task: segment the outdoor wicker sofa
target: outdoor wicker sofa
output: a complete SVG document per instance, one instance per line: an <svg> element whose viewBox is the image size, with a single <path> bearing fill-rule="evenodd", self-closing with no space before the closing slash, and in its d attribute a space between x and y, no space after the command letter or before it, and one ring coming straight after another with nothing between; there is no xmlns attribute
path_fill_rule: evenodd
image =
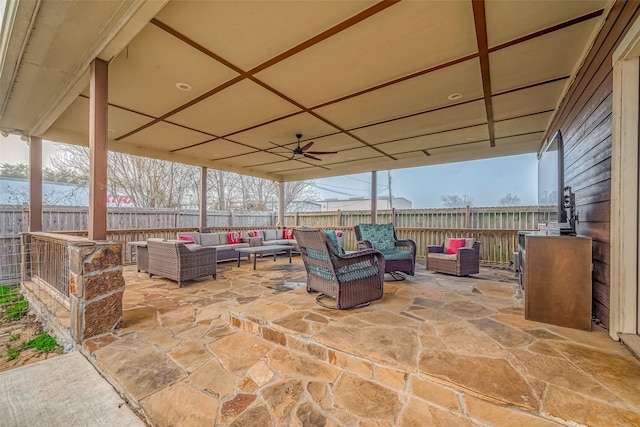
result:
<svg viewBox="0 0 640 427"><path fill-rule="evenodd" d="M447 253L447 248L450 248L450 242L454 239L446 238L442 245L429 245L427 248L427 253L426 268L433 271L460 276L479 273L479 254L480 242L472 238L465 238L463 246L455 249L455 253Z"/></svg>
<svg viewBox="0 0 640 427"><path fill-rule="evenodd" d="M415 274L416 245L412 239L398 240L397 238L395 228L392 223L388 224L361 224L354 226L354 229L359 248L373 248L381 251L385 258L385 272L390 274L396 280L404 280L406 277L402 273L412 276Z"/></svg>
<svg viewBox="0 0 640 427"><path fill-rule="evenodd" d="M229 243L228 238L230 232L177 232L177 238L184 241L185 243L199 245L206 247L215 247L217 251L217 261L236 260L238 253L234 250L237 248L245 248L250 246L249 240L243 239L238 243ZM250 257L248 253L246 257Z"/></svg>
<svg viewBox="0 0 640 427"><path fill-rule="evenodd" d="M320 292L316 299L317 303L327 308L340 309L347 309L367 305L374 301L382 298L383 294L384 269L385 261L381 252L371 249L344 254L330 239L325 231L319 230L302 230L296 229L294 232L307 273L307 292ZM326 297L335 299L335 305L327 305L322 300Z"/></svg>
<svg viewBox="0 0 640 427"><path fill-rule="evenodd" d="M197 245L188 245L183 242L177 241L171 241L155 238L151 238L147 240L147 245L149 257L149 276L158 275L176 281L181 288L184 281L210 275L215 279L217 275L216 248Z"/></svg>

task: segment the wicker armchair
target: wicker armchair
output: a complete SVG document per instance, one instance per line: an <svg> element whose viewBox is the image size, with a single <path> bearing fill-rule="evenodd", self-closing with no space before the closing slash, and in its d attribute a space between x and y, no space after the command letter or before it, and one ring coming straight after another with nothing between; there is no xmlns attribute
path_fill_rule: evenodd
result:
<svg viewBox="0 0 640 427"><path fill-rule="evenodd" d="M215 279L217 275L216 248L203 246L175 241L168 241L152 238L147 240L147 244L149 257L149 276L158 275L176 281L181 288L184 281L210 275Z"/></svg>
<svg viewBox="0 0 640 427"><path fill-rule="evenodd" d="M446 248L448 247L450 239L447 238L442 245L429 245L427 255L426 268L433 271L460 276L479 273L479 256L480 242L472 238L466 238L464 247L459 248L455 254L446 254Z"/></svg>
<svg viewBox="0 0 640 427"><path fill-rule="evenodd" d="M398 240L396 234L393 224L388 224L362 224L354 226L355 235L358 241L358 247L362 249L367 248L373 248L381 251L385 258L385 273L389 273L396 281L403 280L406 278L402 273L412 276L415 274L416 245L412 239Z"/></svg>
<svg viewBox="0 0 640 427"><path fill-rule="evenodd" d="M374 250L367 250L341 255L323 230L303 230L295 229L294 233L307 273L307 291L312 292L316 291L321 293L316 299L317 303L327 308L340 309L348 309L367 305L383 297L384 258L381 252ZM331 306L326 304L322 301L326 296L335 300L335 305Z"/></svg>

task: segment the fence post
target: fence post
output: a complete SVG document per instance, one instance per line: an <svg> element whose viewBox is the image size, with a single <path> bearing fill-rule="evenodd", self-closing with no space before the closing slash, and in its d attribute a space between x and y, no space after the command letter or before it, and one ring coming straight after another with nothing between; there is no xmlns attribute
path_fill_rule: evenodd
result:
<svg viewBox="0 0 640 427"><path fill-rule="evenodd" d="M296 210L294 218L294 226L296 226L296 228L299 224L299 214Z"/></svg>
<svg viewBox="0 0 640 427"><path fill-rule="evenodd" d="M342 211L339 209L338 208L336 215L336 225L338 228L342 226Z"/></svg>
<svg viewBox="0 0 640 427"><path fill-rule="evenodd" d="M470 218L471 210L470 205L467 205L465 211L465 215L464 228L470 228Z"/></svg>
<svg viewBox="0 0 640 427"><path fill-rule="evenodd" d="M395 228L396 225L396 209L397 208L393 207L391 209L391 222Z"/></svg>
<svg viewBox="0 0 640 427"><path fill-rule="evenodd" d="M21 232L28 232L29 216L29 209L27 206L23 206L22 213L22 214Z"/></svg>
<svg viewBox="0 0 640 427"><path fill-rule="evenodd" d="M230 212L230 222L229 226L232 227L234 226L234 216L235 218L234 212L232 209Z"/></svg>

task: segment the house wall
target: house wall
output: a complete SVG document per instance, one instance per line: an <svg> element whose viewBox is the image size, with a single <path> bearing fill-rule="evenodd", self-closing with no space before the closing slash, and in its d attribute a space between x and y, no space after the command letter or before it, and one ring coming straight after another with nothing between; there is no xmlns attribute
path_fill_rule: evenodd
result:
<svg viewBox="0 0 640 427"><path fill-rule="evenodd" d="M549 129L549 135L553 135L557 130L562 130L564 145L565 185L571 186L575 194L579 221L577 228L578 234L589 236L593 238L593 273L592 277L593 313L605 326L609 326L610 292L610 251L612 108L613 75L612 56L615 49L640 13L640 5L636 2L617 1L613 6L591 49L561 105Z"/></svg>

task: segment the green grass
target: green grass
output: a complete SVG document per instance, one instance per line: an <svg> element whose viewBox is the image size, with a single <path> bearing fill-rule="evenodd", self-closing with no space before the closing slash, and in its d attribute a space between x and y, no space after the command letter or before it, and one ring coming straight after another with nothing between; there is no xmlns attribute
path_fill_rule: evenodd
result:
<svg viewBox="0 0 640 427"><path fill-rule="evenodd" d="M19 285L4 285L0 287L0 306L17 302L22 301L24 298L19 291Z"/></svg>
<svg viewBox="0 0 640 427"><path fill-rule="evenodd" d="M28 306L28 302L24 299L23 295L19 291L19 285L4 285L0 287L0 308L4 308L5 317L12 320L17 320L22 318L26 314L26 310Z"/></svg>
<svg viewBox="0 0 640 427"><path fill-rule="evenodd" d="M45 353L49 353L59 347L56 339L48 334L48 333L43 331L39 335L32 339L26 342L21 345L21 349L32 348Z"/></svg>
<svg viewBox="0 0 640 427"><path fill-rule="evenodd" d="M29 304L26 300L22 300L6 307L5 310L5 317L11 320L18 320L22 318L26 315L27 309Z"/></svg>
<svg viewBox="0 0 640 427"><path fill-rule="evenodd" d="M21 351L31 348L43 353L49 353L56 350L60 347L55 338L46 332L42 331L34 338L26 342L22 343L19 347L15 348L8 345L7 348L7 362L15 359L20 355ZM15 341L19 339L19 333L10 337L10 341Z"/></svg>
<svg viewBox="0 0 640 427"><path fill-rule="evenodd" d="M15 359L19 356L20 352L20 350L16 348L8 347L7 352L7 360L10 361Z"/></svg>

